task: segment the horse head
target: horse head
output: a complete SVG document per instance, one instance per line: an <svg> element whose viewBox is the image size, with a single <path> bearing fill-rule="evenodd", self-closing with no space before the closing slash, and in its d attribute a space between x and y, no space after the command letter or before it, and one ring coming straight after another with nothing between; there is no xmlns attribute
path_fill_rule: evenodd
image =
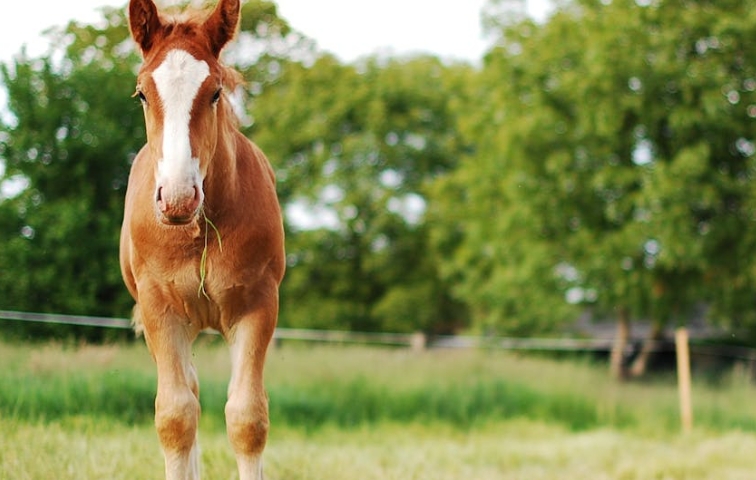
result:
<svg viewBox="0 0 756 480"><path fill-rule="evenodd" d="M144 61L138 74L135 94L142 103L146 125L148 147L155 160L155 186L154 197L157 217L166 225L185 225L195 219L203 204L204 198L203 183L218 142L219 104L224 101L223 90L228 70L219 63L219 55L224 46L232 39L237 27L240 13L240 0L221 0L212 12L203 18L197 15L190 17L162 17L152 0L131 0L129 7L129 26L133 37L140 49Z"/></svg>

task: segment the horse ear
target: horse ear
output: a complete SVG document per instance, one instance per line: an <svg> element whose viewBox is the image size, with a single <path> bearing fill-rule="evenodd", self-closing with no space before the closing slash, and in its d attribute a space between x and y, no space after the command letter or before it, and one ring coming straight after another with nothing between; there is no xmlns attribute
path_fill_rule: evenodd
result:
<svg viewBox="0 0 756 480"><path fill-rule="evenodd" d="M161 30L162 26L157 9L152 0L131 0L129 6L129 25L133 39L139 46L143 55L147 54L154 44L155 35Z"/></svg>
<svg viewBox="0 0 756 480"><path fill-rule="evenodd" d="M210 46L213 53L217 57L225 45L233 38L236 31L240 15L240 0L221 0L212 13L204 23L204 27L210 40Z"/></svg>

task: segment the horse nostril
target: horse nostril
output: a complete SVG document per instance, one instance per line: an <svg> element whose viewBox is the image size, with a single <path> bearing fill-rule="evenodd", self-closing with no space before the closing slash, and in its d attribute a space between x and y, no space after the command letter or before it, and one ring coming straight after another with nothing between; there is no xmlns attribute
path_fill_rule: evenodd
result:
<svg viewBox="0 0 756 480"><path fill-rule="evenodd" d="M164 187L160 186L162 187L158 187L156 194L156 200L157 202L161 202L162 200L162 188Z"/></svg>

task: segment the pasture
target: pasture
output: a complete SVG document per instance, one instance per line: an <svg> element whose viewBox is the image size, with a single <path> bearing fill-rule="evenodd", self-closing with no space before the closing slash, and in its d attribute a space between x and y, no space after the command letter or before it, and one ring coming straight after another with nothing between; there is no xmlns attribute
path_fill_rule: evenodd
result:
<svg viewBox="0 0 756 480"><path fill-rule="evenodd" d="M694 378L694 406L696 426L690 435L680 435L674 377L663 376L644 382L617 384L609 379L604 365L578 359L562 361L495 351L412 351L383 348L287 344L271 350L265 376L271 403L272 430L265 456L268 479L541 479L753 478L756 467L752 453L756 447L756 391L739 369L714 379ZM162 458L151 418L157 374L143 343L130 345L0 344L0 479L152 479L162 475ZM200 375L203 416L200 428L203 478L216 479L235 478L235 463L224 432L223 407L229 368L228 350L214 337L202 337L193 355Z"/></svg>

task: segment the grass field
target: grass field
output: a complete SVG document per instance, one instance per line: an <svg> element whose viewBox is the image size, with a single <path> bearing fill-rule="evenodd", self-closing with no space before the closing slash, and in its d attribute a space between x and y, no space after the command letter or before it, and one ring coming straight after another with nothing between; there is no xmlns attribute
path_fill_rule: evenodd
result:
<svg viewBox="0 0 756 480"><path fill-rule="evenodd" d="M380 348L288 345L271 351L266 374L271 403L272 431L266 451L266 474L271 479L667 479L756 479L756 390L736 372L706 382L694 377L695 430L689 435L679 435L676 391L673 377L662 377L643 383L616 384L608 379L605 367L585 360L560 361L498 352L470 351L432 351L420 353ZM151 423L155 370L143 344L114 346L20 345L0 344L0 479L150 479L162 476L162 459ZM195 360L200 373L203 414L200 430L204 479L235 479L233 456L224 434L222 413L228 370L228 353L218 341L205 340L196 347Z"/></svg>

